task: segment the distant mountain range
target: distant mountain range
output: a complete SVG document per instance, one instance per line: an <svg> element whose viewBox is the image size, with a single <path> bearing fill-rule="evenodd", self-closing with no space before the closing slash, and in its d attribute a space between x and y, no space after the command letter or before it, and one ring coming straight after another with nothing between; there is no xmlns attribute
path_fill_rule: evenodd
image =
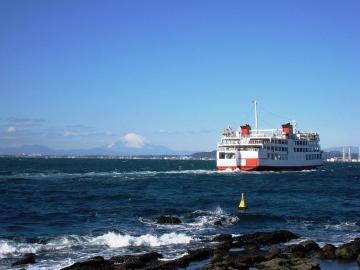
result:
<svg viewBox="0 0 360 270"><path fill-rule="evenodd" d="M58 149L54 149L40 145L27 145L16 147L6 147L0 148L0 155L38 155L61 156L89 156L98 155L121 156L130 156L153 155L188 155L193 153L190 151L178 151L162 146L156 145L146 144L139 148L128 147L123 144L119 142L110 147L101 147L85 149L78 149L68 150Z"/></svg>
<svg viewBox="0 0 360 270"><path fill-rule="evenodd" d="M325 152L341 152L343 151L343 147L334 147L330 148L324 149ZM349 147L350 147L351 153L358 153L359 149L359 147L358 146L345 146L345 152L348 153L348 151Z"/></svg>

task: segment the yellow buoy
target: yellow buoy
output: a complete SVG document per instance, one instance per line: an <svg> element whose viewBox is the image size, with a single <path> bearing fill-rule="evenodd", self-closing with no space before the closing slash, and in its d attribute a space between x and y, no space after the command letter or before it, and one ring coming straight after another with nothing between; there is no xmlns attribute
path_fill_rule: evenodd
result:
<svg viewBox="0 0 360 270"><path fill-rule="evenodd" d="M242 193L242 195L241 200L239 205L239 209L245 209L246 207L245 198L244 197L244 193Z"/></svg>

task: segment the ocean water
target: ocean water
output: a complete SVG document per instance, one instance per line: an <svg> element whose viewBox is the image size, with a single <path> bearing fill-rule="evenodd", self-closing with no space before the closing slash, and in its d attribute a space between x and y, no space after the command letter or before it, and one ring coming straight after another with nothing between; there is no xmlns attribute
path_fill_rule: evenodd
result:
<svg viewBox="0 0 360 270"><path fill-rule="evenodd" d="M241 234L258 231L268 231L278 229L287 229L299 234L302 239L313 239L321 245L328 243L339 245L360 236L360 164L354 163L327 164L316 170L293 172L216 172L215 161L135 160L13 158L0 158L0 269L9 269L12 262L27 252L37 253L37 263L26 267L28 269L59 269L75 262L92 256L101 255L107 258L113 255L136 253L147 251L158 251L168 259L183 255L189 249L213 244L209 240L215 235L221 233ZM177 216L182 219L183 224L171 226L154 224L154 219L161 214ZM237 208L242 191L244 192L248 209L241 213ZM223 226L214 226L216 220L221 220Z"/></svg>

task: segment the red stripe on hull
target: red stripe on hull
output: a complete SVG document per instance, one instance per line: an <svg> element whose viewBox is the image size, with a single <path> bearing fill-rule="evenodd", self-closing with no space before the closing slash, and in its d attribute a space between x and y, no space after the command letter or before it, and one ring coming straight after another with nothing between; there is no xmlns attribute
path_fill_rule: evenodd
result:
<svg viewBox="0 0 360 270"><path fill-rule="evenodd" d="M313 165L309 166L258 166L254 167L248 166L217 166L217 170L223 171L226 170L230 170L253 171L290 171L290 170L294 171L299 170L314 169L318 167L321 167L321 165Z"/></svg>
<svg viewBox="0 0 360 270"><path fill-rule="evenodd" d="M220 171L229 170L233 170L233 171L237 170L248 171L253 170L257 170L258 167L246 166L217 166L217 170L222 170Z"/></svg>
<svg viewBox="0 0 360 270"><path fill-rule="evenodd" d="M249 171L253 170L257 170L257 169L259 166L259 159L257 158L246 158L241 160L243 165L244 160L246 165L242 166L217 166L217 169L220 170L229 170L227 169L236 170Z"/></svg>

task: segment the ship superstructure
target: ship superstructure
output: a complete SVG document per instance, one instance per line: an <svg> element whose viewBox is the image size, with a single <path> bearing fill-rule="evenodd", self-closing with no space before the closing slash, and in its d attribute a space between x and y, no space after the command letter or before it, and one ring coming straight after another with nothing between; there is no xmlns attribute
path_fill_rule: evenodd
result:
<svg viewBox="0 0 360 270"><path fill-rule="evenodd" d="M322 153L319 142L319 134L312 132L302 132L298 131L293 123L287 123L283 124L281 129L258 129L258 123L257 104L255 100L254 104L255 110L255 127L254 131L249 124L241 125L239 131L234 131L230 128L225 128L220 141L217 146L217 170L297 170L314 168L322 165Z"/></svg>

